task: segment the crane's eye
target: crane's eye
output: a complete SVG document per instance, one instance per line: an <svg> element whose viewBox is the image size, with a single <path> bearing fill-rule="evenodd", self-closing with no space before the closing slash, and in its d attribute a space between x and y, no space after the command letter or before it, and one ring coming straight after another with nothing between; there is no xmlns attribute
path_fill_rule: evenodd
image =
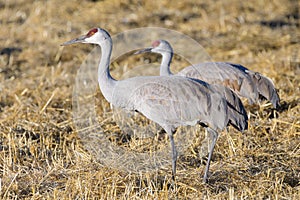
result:
<svg viewBox="0 0 300 200"><path fill-rule="evenodd" d="M160 41L158 40L157 40L152 43L152 47L156 47L160 45Z"/></svg>
<svg viewBox="0 0 300 200"><path fill-rule="evenodd" d="M93 28L95 29L92 29L88 32L86 36L89 37L90 37L96 33L97 31L98 33L98 29L97 28Z"/></svg>

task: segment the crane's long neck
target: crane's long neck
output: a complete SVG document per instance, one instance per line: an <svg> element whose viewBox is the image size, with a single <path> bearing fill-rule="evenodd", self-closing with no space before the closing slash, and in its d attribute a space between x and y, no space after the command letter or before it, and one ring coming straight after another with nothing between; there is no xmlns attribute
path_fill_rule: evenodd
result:
<svg viewBox="0 0 300 200"><path fill-rule="evenodd" d="M111 102L112 100L113 90L117 82L116 80L111 77L110 72L109 66L110 64L110 59L112 51L112 43L111 39L107 39L105 42L100 45L101 49L101 57L98 69L98 80L100 89L103 95L108 102Z"/></svg>
<svg viewBox="0 0 300 200"><path fill-rule="evenodd" d="M173 55L173 53L171 52L165 52L161 54L162 56L162 60L160 68L160 75L162 76L166 76L173 75L171 71L170 70L170 65Z"/></svg>

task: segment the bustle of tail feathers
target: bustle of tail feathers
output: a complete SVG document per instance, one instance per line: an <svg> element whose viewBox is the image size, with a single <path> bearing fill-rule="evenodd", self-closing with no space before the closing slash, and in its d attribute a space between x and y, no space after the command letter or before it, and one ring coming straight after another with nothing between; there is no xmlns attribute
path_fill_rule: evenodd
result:
<svg viewBox="0 0 300 200"><path fill-rule="evenodd" d="M248 118L247 113L239 97L231 90L221 85L211 85L211 87L225 97L227 105L228 124L231 124L233 127L242 132L248 129Z"/></svg>
<svg viewBox="0 0 300 200"><path fill-rule="evenodd" d="M257 88L259 95L259 100L263 100L266 99L272 103L274 108L277 109L279 108L280 104L280 99L274 84L272 80L269 78L257 72L254 72L239 64L230 63L226 62L226 63L243 71L250 75L253 81Z"/></svg>
<svg viewBox="0 0 300 200"><path fill-rule="evenodd" d="M216 93L211 94L211 99L212 105L210 106L214 109L211 110L210 117L210 127L214 129L215 130L223 130L227 125L229 120L228 117L228 107L227 103L225 99L220 93L216 92Z"/></svg>
<svg viewBox="0 0 300 200"><path fill-rule="evenodd" d="M269 78L257 72L252 73L250 72L251 75L257 87L257 89L260 95L260 100L266 99L268 100L272 103L274 108L277 109L280 105L280 99L274 84L272 80ZM249 74L249 71L248 72Z"/></svg>

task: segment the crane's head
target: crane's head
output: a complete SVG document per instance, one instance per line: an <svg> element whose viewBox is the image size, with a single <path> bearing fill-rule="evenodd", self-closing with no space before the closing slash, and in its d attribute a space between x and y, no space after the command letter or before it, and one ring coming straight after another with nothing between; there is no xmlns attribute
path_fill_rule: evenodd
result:
<svg viewBox="0 0 300 200"><path fill-rule="evenodd" d="M172 55L173 51L173 50L170 44L165 40L156 40L152 43L152 47L146 48L136 52L133 54L139 54L147 52L151 52L160 54L171 53Z"/></svg>
<svg viewBox="0 0 300 200"><path fill-rule="evenodd" d="M111 40L111 38L109 34L106 30L99 28L93 28L85 35L83 35L79 37L66 42L61 45L64 46L76 43L88 43L101 45L104 41L109 40Z"/></svg>

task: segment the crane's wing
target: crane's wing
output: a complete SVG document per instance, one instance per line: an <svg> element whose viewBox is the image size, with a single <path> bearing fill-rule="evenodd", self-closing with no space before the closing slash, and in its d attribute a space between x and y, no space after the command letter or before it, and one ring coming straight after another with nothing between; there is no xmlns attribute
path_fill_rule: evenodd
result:
<svg viewBox="0 0 300 200"><path fill-rule="evenodd" d="M156 77L136 77L120 81L114 91L115 97L113 103L120 107L138 111L150 119L164 127L169 126L175 128L181 125L194 125L200 121L216 129L222 129L226 126L228 121L227 110L227 105L225 99L219 94L214 92L205 85L187 78L172 76L160 76Z"/></svg>
<svg viewBox="0 0 300 200"><path fill-rule="evenodd" d="M190 77L202 80L211 84L221 84L231 89L236 92L239 96L244 97L248 99L250 103L255 103L258 99L258 92L250 76L246 73L244 73L239 69L234 67L227 63L221 62L205 62L207 63L202 63L184 68L183 70L178 73L178 75L183 76Z"/></svg>

